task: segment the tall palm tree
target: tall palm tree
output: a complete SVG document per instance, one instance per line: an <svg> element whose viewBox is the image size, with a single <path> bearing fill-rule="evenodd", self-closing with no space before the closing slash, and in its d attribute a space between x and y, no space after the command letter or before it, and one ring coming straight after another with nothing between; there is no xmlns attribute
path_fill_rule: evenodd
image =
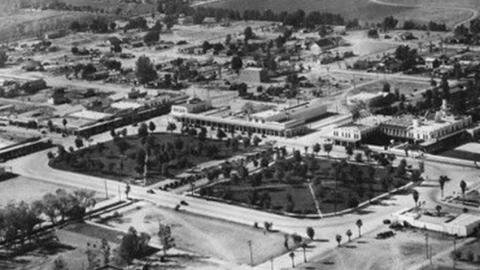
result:
<svg viewBox="0 0 480 270"><path fill-rule="evenodd" d="M363 223L361 219L358 219L356 222L356 226L358 227L359 235L360 238L361 236L361 228L363 225Z"/></svg>
<svg viewBox="0 0 480 270"><path fill-rule="evenodd" d="M346 232L346 236L348 237L348 242L352 241L351 240L352 232L349 228Z"/></svg>
<svg viewBox="0 0 480 270"><path fill-rule="evenodd" d="M306 248L308 247L306 242L303 242L301 246L303 250L304 263L308 262L307 261L306 252Z"/></svg>
<svg viewBox="0 0 480 270"><path fill-rule="evenodd" d="M440 176L439 179L439 183L441 191L441 196L443 199L444 195L444 187L446 180L447 177L445 176Z"/></svg>
<svg viewBox="0 0 480 270"><path fill-rule="evenodd" d="M292 264L292 268L295 268L295 261L294 260L295 254L292 250L289 254L289 255L291 259Z"/></svg>
<svg viewBox="0 0 480 270"><path fill-rule="evenodd" d="M339 248L342 240L342 236L339 234L337 234L335 238L338 244L338 246Z"/></svg>

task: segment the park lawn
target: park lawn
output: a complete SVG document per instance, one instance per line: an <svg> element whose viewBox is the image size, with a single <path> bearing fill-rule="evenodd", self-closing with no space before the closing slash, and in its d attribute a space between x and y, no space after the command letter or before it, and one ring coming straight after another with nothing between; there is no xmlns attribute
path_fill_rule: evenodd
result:
<svg viewBox="0 0 480 270"><path fill-rule="evenodd" d="M241 185L230 185L230 183L224 183L217 186L217 192L221 192L227 188L231 194L230 200L237 203L241 203L250 205L254 191L260 196L265 193L268 193L271 197L271 209L277 211L282 211L284 208L286 203L286 199L289 193L291 195L295 204L294 211L295 213L310 214L317 214L314 200L307 184L292 185L280 183L273 183L256 187Z"/></svg>
<svg viewBox="0 0 480 270"><path fill-rule="evenodd" d="M51 166L57 169L71 171L94 176L116 180L124 182L128 182L134 179L143 179L143 175L139 174L136 170L137 164L136 155L142 148L145 152L146 145L142 144L142 140L138 135L122 137L129 145L127 150L122 154L119 148L113 140L81 149L72 153L74 160L69 162L66 158L57 158L50 162ZM156 145L152 149L159 146L171 144L174 148L175 140L181 140L184 146L180 150L176 148L175 155L170 161L162 163L157 160L154 150L150 151L149 156L150 165L148 170L147 181L148 185L163 180L167 177L172 177L198 165L213 160L223 160L255 148L240 146L235 152L231 147L227 147L225 142L219 140L207 139L203 142L196 137L169 133L154 133L148 135L153 137ZM213 156L206 153L206 148L199 154L193 154L189 151L193 148L197 148L200 143L204 144L204 149L207 145L217 147L218 153ZM78 165L83 161L92 162L97 165L87 166L82 166ZM120 164L123 162L123 170Z"/></svg>
<svg viewBox="0 0 480 270"><path fill-rule="evenodd" d="M354 207L363 202L367 201L395 188L405 185L410 181L409 176L397 177L394 172L389 174L387 167L371 165L364 163L346 163L336 182L332 165L336 160L314 158L318 164L316 169L305 177L291 175L289 179L278 180L275 176L273 166L265 169L261 172L256 173L251 176L253 178L260 173L264 174L260 185L253 186L251 181L224 182L201 189L199 194L203 196L215 197L223 200L280 213L288 212L299 214L318 214L315 204L315 198L319 205L320 213L325 214L340 211ZM288 196L292 196L293 207L288 208ZM270 205L263 203L267 193L270 198ZM308 179L312 179L313 195L310 190L308 184ZM375 171L372 180L370 176L371 170ZM287 160L286 163L294 163L294 160ZM272 173L265 173L269 169ZM356 181L360 177L362 181Z"/></svg>
<svg viewBox="0 0 480 270"><path fill-rule="evenodd" d="M390 84L390 92L395 94L395 89L399 89L400 94L404 94L407 97L416 91L421 91L430 87L429 83L398 80L387 80L386 82ZM352 95L362 92L376 93L382 91L385 81L381 80L380 81L376 81L358 88L354 91L352 91ZM381 78L381 74L378 76Z"/></svg>

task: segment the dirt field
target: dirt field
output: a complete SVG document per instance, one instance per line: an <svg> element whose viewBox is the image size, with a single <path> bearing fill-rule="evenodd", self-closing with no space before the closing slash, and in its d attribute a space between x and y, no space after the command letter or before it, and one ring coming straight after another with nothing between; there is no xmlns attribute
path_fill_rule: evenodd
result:
<svg viewBox="0 0 480 270"><path fill-rule="evenodd" d="M190 215L183 214L172 210L168 210L145 204L141 209L137 209L124 213L124 217L118 220L110 221L108 225L123 229L133 226L139 231L151 233L152 237L152 242L157 241L156 236L158 229L158 221L171 225L173 235L177 249L189 251L202 255L214 257L231 262L242 264L247 264L250 262L248 245L247 241L251 239L254 256L254 263L258 264L286 252L283 245L284 238L283 234L277 233L270 233L264 234L263 230L255 229L248 227L227 222Z"/></svg>
<svg viewBox="0 0 480 270"><path fill-rule="evenodd" d="M319 258L312 259L308 264L296 268L303 269L342 270L346 269L355 270L357 269L384 270L416 269L417 265L426 260L425 249L425 235L420 232L414 232L410 231L402 232L396 232L396 235L392 238L381 240L375 239L376 233L381 232L378 231L346 244ZM449 238L429 233L429 240L434 256L442 252L451 247L453 242Z"/></svg>

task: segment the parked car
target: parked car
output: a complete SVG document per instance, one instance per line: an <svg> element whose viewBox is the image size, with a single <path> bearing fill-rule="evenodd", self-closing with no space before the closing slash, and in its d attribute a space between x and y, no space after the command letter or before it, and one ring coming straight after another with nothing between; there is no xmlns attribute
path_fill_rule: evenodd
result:
<svg viewBox="0 0 480 270"><path fill-rule="evenodd" d="M389 230L389 231L382 232L377 234L376 239L385 239L393 237L396 234L393 231Z"/></svg>

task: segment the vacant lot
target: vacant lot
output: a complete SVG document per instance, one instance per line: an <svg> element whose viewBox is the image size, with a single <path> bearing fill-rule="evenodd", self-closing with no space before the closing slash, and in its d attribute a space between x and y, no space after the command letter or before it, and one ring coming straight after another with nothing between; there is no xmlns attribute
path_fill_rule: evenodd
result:
<svg viewBox="0 0 480 270"><path fill-rule="evenodd" d="M1 192L0 201L0 207L4 206L8 203L12 201L20 202L22 200L29 203L42 198L42 196L49 192L54 193L57 189L61 188L70 191L68 188L28 178L21 176L19 176L14 178L0 182L0 188Z"/></svg>
<svg viewBox="0 0 480 270"><path fill-rule="evenodd" d="M201 255L213 257L240 264L250 264L249 250L247 241L251 240L254 257L254 264L259 264L286 252L283 244L284 240L284 235L280 233L264 233L263 230L213 219L206 218L160 208L145 203L144 205L123 214L122 218L109 221L108 225L123 229L133 226L139 231L144 232L148 232L152 237L152 242L159 242L157 236L159 223L171 225L173 237L175 240L176 248L193 252Z"/></svg>
<svg viewBox="0 0 480 270"><path fill-rule="evenodd" d="M297 268L302 269L316 269L329 270L352 269L389 270L414 269L425 260L425 236L422 232L406 231L398 231L393 238L382 240L374 239L378 231L374 233L366 235L360 239L347 243L340 247L319 258L312 259L309 263ZM451 247L452 243L450 238L431 233L429 235L429 242L434 256L442 252ZM444 261L448 261L448 256L443 256Z"/></svg>

